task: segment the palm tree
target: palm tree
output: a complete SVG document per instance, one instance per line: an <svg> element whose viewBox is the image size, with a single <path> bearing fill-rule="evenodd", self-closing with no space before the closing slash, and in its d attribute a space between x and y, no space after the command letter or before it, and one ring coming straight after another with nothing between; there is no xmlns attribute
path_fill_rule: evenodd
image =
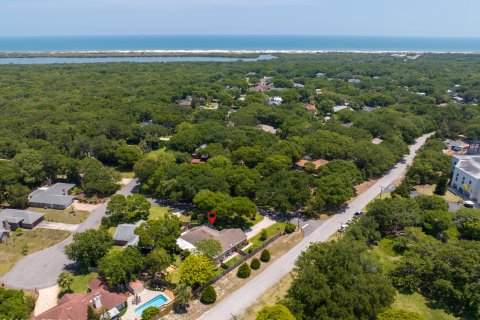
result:
<svg viewBox="0 0 480 320"><path fill-rule="evenodd" d="M63 271L59 276L57 280L57 283L60 287L65 288L65 287L69 290L67 291L71 291L70 285L71 286L74 280L74 277L72 273L67 271Z"/></svg>
<svg viewBox="0 0 480 320"><path fill-rule="evenodd" d="M180 284L175 288L174 292L175 296L175 304L178 309L176 310L181 311L185 311L186 307L185 307L188 303L193 297L191 288L185 284Z"/></svg>

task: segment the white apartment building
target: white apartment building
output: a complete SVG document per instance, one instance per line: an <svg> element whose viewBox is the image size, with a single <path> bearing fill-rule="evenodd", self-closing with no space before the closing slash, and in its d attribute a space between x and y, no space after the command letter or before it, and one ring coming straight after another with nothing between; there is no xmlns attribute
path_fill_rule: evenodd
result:
<svg viewBox="0 0 480 320"><path fill-rule="evenodd" d="M470 199L477 202L480 200L480 155L452 155L452 170L453 174L452 176L451 187L458 192L466 195Z"/></svg>

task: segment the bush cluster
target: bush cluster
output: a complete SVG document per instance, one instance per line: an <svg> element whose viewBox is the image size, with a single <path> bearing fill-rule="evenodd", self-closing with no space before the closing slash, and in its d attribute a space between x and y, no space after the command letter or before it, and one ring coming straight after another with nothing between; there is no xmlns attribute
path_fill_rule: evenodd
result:
<svg viewBox="0 0 480 320"><path fill-rule="evenodd" d="M248 278L250 276L251 272L251 270L247 263L243 263L239 268L237 272L237 276L240 278Z"/></svg>
<svg viewBox="0 0 480 320"><path fill-rule="evenodd" d="M260 259L263 262L269 262L270 260L270 253L268 249L264 249L261 254Z"/></svg>
<svg viewBox="0 0 480 320"><path fill-rule="evenodd" d="M260 260L256 258L255 258L251 261L250 268L254 270L258 270L260 268L261 264Z"/></svg>
<svg viewBox="0 0 480 320"><path fill-rule="evenodd" d="M216 301L217 297L217 295L215 289L214 290L213 286L208 286L201 292L200 301L204 304L212 304Z"/></svg>
<svg viewBox="0 0 480 320"><path fill-rule="evenodd" d="M296 229L296 226L295 225L291 223L287 223L285 226L285 230L284 228L285 233L289 234L293 233Z"/></svg>

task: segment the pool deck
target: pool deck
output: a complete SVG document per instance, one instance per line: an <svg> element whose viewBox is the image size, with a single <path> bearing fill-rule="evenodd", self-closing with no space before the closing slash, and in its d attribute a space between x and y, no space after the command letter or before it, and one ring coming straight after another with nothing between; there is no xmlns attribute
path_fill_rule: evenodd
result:
<svg viewBox="0 0 480 320"><path fill-rule="evenodd" d="M133 295L129 297L127 301L128 307L127 312L121 318L125 320L140 320L141 318L142 317L136 315L135 310L142 305L152 299L161 294L165 295L168 299L169 300L165 303L168 304L172 299L167 293L160 291L153 291L145 289L140 293L137 295L140 296L141 300L142 301L138 304L134 305L133 306L132 301L134 297Z"/></svg>

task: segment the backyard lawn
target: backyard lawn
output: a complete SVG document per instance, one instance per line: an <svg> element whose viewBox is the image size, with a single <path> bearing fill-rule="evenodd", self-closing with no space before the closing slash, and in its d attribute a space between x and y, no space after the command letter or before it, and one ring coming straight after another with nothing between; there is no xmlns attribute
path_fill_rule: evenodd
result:
<svg viewBox="0 0 480 320"><path fill-rule="evenodd" d="M24 256L44 249L54 245L66 239L71 234L67 231L55 230L37 228L32 230L24 230L21 236L13 236L9 238L3 243L0 244L0 275L9 271L14 265L14 264Z"/></svg>
<svg viewBox="0 0 480 320"><path fill-rule="evenodd" d="M33 212L37 212L45 214L45 220L53 222L65 223L70 224L77 224L81 223L88 217L90 213L88 211L76 210L74 212L70 212L70 208L63 210L36 208L31 207L27 209Z"/></svg>
<svg viewBox="0 0 480 320"><path fill-rule="evenodd" d="M284 230L286 223L287 222L278 222L265 229L267 232L267 240L278 233ZM250 239L249 240L252 244L253 245L248 248L248 250L253 250L257 248L263 244L266 240L260 240L261 234L261 232Z"/></svg>
<svg viewBox="0 0 480 320"><path fill-rule="evenodd" d="M422 315L425 319L448 320L460 319L452 315L448 314L441 309L435 309L430 306L426 298L421 295L417 293L409 294L403 294L397 293L395 301L392 308L397 309L402 309L411 311L416 312Z"/></svg>
<svg viewBox="0 0 480 320"><path fill-rule="evenodd" d="M421 194L424 195L433 195L436 186L434 185L420 185L415 187L416 191ZM462 200L462 199L451 192L452 191L447 190L446 195L442 196L446 201L455 202Z"/></svg>
<svg viewBox="0 0 480 320"><path fill-rule="evenodd" d="M74 273L74 279L72 284L70 288L71 288L71 293L79 293L86 292L88 289L88 285L89 283L93 278L98 276L98 273L92 272L82 272L78 273ZM67 290L62 288L62 290L59 294L60 297L67 293Z"/></svg>

